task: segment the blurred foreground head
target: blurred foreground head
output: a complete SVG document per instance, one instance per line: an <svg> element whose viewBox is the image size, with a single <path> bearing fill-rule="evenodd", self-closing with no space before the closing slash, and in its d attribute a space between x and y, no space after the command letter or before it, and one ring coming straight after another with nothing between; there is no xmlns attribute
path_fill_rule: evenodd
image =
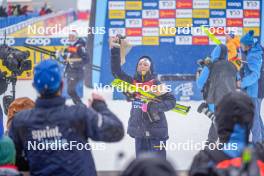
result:
<svg viewBox="0 0 264 176"><path fill-rule="evenodd" d="M35 107L35 105L34 101L29 98L25 97L21 97L23 98L18 98L13 101L10 105L8 109L8 111L7 118L8 116L7 124L7 128L8 130L14 117L16 113L20 112L21 111L31 109Z"/></svg>
<svg viewBox="0 0 264 176"><path fill-rule="evenodd" d="M33 85L42 98L50 98L56 96L60 91L62 87L62 76L60 67L57 61L50 59L42 61L34 68L34 76Z"/></svg>
<svg viewBox="0 0 264 176"><path fill-rule="evenodd" d="M249 132L251 128L253 122L254 112L254 105L250 97L243 92L236 90L238 91L231 92L224 96L218 105L216 110L216 114L215 122L217 129L218 134L220 141L221 142L225 143L229 141L233 136L240 137L243 142L248 142ZM237 136L240 135L242 136Z"/></svg>
<svg viewBox="0 0 264 176"><path fill-rule="evenodd" d="M138 158L132 161L129 165L121 175L122 176L177 176L176 172L172 165L166 160L156 155L147 153L147 154L142 155Z"/></svg>
<svg viewBox="0 0 264 176"><path fill-rule="evenodd" d="M14 143L13 143L12 139L7 136L6 137L5 135L0 138L0 166L9 165L13 165L15 164L16 152Z"/></svg>

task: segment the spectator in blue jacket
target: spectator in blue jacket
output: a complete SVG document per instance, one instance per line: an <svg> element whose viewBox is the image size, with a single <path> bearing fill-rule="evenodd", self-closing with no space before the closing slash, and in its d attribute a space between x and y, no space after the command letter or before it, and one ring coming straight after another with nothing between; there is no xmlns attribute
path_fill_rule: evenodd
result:
<svg viewBox="0 0 264 176"><path fill-rule="evenodd" d="M106 103L100 95L92 94L91 108L88 108L84 105L67 106L64 99L61 94L63 83L60 67L56 61L52 60L44 60L34 68L34 76L33 85L39 94L34 109L22 111L16 114L11 124L9 135L13 140L15 144L17 155L16 164L20 170L24 170L24 166L29 165L30 175L57 175L70 176L74 175L83 176L96 176L96 171L95 166L90 149L91 150L88 140L90 138L95 141L116 142L121 140L124 134L124 129L121 122L107 107Z"/></svg>
<svg viewBox="0 0 264 176"><path fill-rule="evenodd" d="M210 60L203 68L201 72L196 81L198 87L203 93L204 101L208 104L208 108L211 112L215 112L215 108L223 97L225 95L230 92L234 91L236 88L236 83L237 71L235 66L227 60L227 47L222 44L221 45L217 45L214 49L211 54ZM208 138L207 142L216 142L217 136L216 130L213 123L212 124L209 131Z"/></svg>
<svg viewBox="0 0 264 176"><path fill-rule="evenodd" d="M243 76L241 82L241 88L245 90L247 93L252 99L254 103L255 107L255 112L253 124L252 129L252 139L254 143L258 142L262 142L264 139L264 131L263 124L262 120L260 116L260 111L261 101L258 97L258 81L260 77L260 72L262 64L262 57L263 51L259 43L258 42L254 42L254 31L252 30L242 37L240 41L241 45L241 49L243 53L246 57L246 61L243 68Z"/></svg>
<svg viewBox="0 0 264 176"><path fill-rule="evenodd" d="M166 158L166 151L164 147L168 138L168 126L165 114L164 112L168 111L174 108L176 103L175 96L169 91L157 97L161 102L154 102L152 101L146 104L140 99L140 95L136 93L130 94L126 94L129 100L132 101L132 107L130 112L130 116L128 124L128 134L133 138L135 138L135 144L136 154L137 158L141 153L149 152L156 153L163 158ZM152 86L154 87L160 84L160 83L154 73L154 67L151 58L147 56L143 56L139 59L136 68L135 76L131 76L125 73L121 68L120 48L116 47L111 47L111 69L114 77L121 79L127 82L135 85L139 85L151 88ZM110 45L112 45L119 39L115 37L110 39Z"/></svg>

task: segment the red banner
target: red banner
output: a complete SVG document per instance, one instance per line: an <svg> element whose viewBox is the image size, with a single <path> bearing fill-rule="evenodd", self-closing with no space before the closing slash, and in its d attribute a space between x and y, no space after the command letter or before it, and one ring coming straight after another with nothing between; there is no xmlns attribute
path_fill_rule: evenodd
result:
<svg viewBox="0 0 264 176"><path fill-rule="evenodd" d="M192 40L192 44L195 45L208 45L209 44L209 40L207 36L193 36Z"/></svg>
<svg viewBox="0 0 264 176"><path fill-rule="evenodd" d="M229 27L243 27L243 19L227 19L226 25Z"/></svg>
<svg viewBox="0 0 264 176"><path fill-rule="evenodd" d="M191 9L192 7L192 0L177 0L176 3L176 8L185 9Z"/></svg>
<svg viewBox="0 0 264 176"><path fill-rule="evenodd" d="M146 27L158 27L159 26L159 22L158 19L143 19L143 26Z"/></svg>
<svg viewBox="0 0 264 176"><path fill-rule="evenodd" d="M176 11L174 10L160 10L160 14L159 12L160 18L175 18L176 16Z"/></svg>
<svg viewBox="0 0 264 176"><path fill-rule="evenodd" d="M127 28L126 31L126 35L129 36L142 36L142 28Z"/></svg>
<svg viewBox="0 0 264 176"><path fill-rule="evenodd" d="M244 18L259 18L260 16L260 11L258 10L244 10Z"/></svg>

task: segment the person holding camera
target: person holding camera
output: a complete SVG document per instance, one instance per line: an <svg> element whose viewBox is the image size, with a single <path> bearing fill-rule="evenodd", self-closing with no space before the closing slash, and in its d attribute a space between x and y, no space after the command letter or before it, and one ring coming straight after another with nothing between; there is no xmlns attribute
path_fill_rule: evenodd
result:
<svg viewBox="0 0 264 176"><path fill-rule="evenodd" d="M211 118L212 122L209 132L207 141L210 143L216 142L218 138L214 124L214 116L215 108L218 104L224 95L228 93L236 90L237 70L235 66L227 60L227 47L222 44L216 46L212 52L210 58L208 58L204 61L203 68L199 74L197 74L197 81L196 79L197 86L202 92L205 103L202 103L198 108L198 112L204 112Z"/></svg>
<svg viewBox="0 0 264 176"><path fill-rule="evenodd" d="M264 75L263 58L263 50L259 42L254 42L254 31L252 30L246 34L240 39L242 53L245 57L245 63L242 70L242 78L240 87L247 92L247 94L251 97L253 102L254 102L255 108L255 112L252 129L252 139L254 143L259 142L263 142L264 140L264 127L262 119L260 116L260 113L261 101L263 97L263 85Z"/></svg>
<svg viewBox="0 0 264 176"><path fill-rule="evenodd" d="M124 135L124 130L122 122L109 110L105 101L100 95L93 93L90 102L90 107L74 105L69 107L65 103L65 99L61 95L63 84L60 67L57 61L50 59L41 62L35 67L34 72L33 86L37 91L39 95L35 103L35 108L17 113L13 119L9 131L9 135L13 140L15 144L17 155L17 165L20 170L25 170L24 166L29 165L30 175L61 175L96 176L96 171L91 152L91 147L88 141L89 137L94 141L116 142L121 140Z"/></svg>
<svg viewBox="0 0 264 176"><path fill-rule="evenodd" d="M87 53L85 41L82 38L78 39L78 35L77 31L74 30L69 32L69 44L68 48L64 51L63 57L66 63L67 63L65 71L65 75L67 79L67 91L70 96L75 104L83 104L80 97L79 97L77 93L76 88L79 83L84 80L84 75L85 65L87 65L89 61L88 55Z"/></svg>
<svg viewBox="0 0 264 176"><path fill-rule="evenodd" d="M137 158L141 153L147 152L151 152L156 153L163 158L166 158L166 152L165 148L161 146L161 143L165 145L168 138L168 127L166 118L164 112L171 110L175 107L176 101L174 96L171 92L167 92L158 97L161 102L153 102L145 103L140 99L140 95L136 93L130 94L126 94L127 98L132 101L132 107L130 112L130 116L128 124L128 134L133 138L135 138L135 144L136 154ZM121 68L121 62L120 51L122 48L124 43L118 36L110 38L111 58L111 68L113 76L127 82L137 86L147 87L151 89L151 87L156 86L161 84L154 73L154 67L152 59L148 56L144 56L140 57L137 63L135 75L134 76L130 76L124 72Z"/></svg>

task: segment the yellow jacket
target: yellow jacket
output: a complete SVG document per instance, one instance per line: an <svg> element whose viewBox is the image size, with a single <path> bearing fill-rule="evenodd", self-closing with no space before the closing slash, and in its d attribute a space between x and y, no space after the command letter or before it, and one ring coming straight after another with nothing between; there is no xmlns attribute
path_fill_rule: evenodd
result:
<svg viewBox="0 0 264 176"><path fill-rule="evenodd" d="M230 60L232 58L237 57L238 54L237 50L239 49L240 45L240 41L238 37L237 37L227 40L226 47L227 45L228 53L228 60Z"/></svg>

